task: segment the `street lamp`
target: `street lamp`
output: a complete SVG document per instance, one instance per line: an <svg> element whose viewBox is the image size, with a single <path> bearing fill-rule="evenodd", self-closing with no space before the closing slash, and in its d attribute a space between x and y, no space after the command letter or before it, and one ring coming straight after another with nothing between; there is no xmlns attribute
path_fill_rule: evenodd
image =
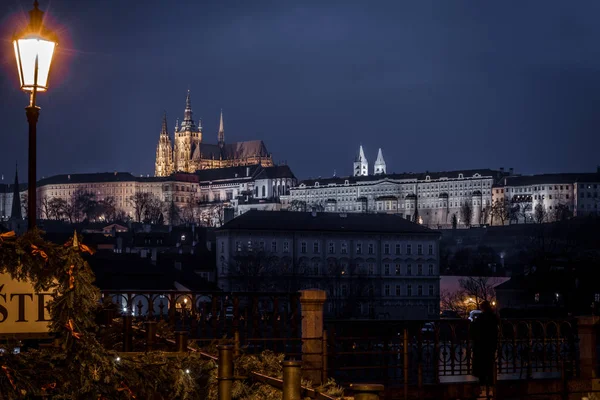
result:
<svg viewBox="0 0 600 400"><path fill-rule="evenodd" d="M40 109L36 104L36 93L46 91L48 87L48 78L53 55L57 44L56 36L43 26L43 13L38 7L38 1L34 0L34 9L29 12L30 18L27 28L13 38L14 49L20 81L21 89L30 93L30 101L29 106L25 108L29 127L28 179L28 225L29 231L35 227L37 214L36 189L36 128Z"/></svg>

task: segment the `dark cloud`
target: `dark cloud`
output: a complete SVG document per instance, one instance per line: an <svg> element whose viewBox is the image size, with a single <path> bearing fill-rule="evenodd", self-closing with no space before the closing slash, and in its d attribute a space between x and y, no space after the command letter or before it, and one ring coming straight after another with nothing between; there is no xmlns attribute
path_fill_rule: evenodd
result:
<svg viewBox="0 0 600 400"><path fill-rule="evenodd" d="M182 114L186 89L191 88L196 119L203 118L205 140L215 142L219 108L225 111L226 140L263 139L277 160L287 160L299 177L349 173L356 149L361 142L371 163L382 146L390 172L510 166L524 172L591 170L598 164L600 79L600 53L597 49L599 3L594 1L564 2L558 0L521 2L423 1L413 2L383 1L265 1L147 2L53 0L49 8L63 38L50 92L40 96L38 176L69 172L122 170L151 175L162 110L167 110L170 129ZM0 78L2 135L0 171L11 176L16 158L23 167L27 161L26 121L23 110L28 98L19 92L10 41L2 42ZM1 4L2 37L8 38L31 3L14 0Z"/></svg>

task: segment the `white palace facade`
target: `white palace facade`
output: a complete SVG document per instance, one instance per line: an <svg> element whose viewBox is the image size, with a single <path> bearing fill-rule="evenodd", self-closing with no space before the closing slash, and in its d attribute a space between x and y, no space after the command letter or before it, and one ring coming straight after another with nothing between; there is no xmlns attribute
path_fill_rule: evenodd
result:
<svg viewBox="0 0 600 400"><path fill-rule="evenodd" d="M487 169L417 173L387 173L382 153L380 148L374 167L375 175L368 175L367 161L361 145L358 156L353 165L354 176L310 179L299 182L298 186L290 190L290 195L282 199L290 208L303 203L308 209L315 208L330 212L365 213L385 213L396 214L431 227L443 227L450 226L454 213L460 225L461 206L466 202L472 205L473 213L472 224L477 225L485 222L492 205L492 187L507 175L502 171Z"/></svg>

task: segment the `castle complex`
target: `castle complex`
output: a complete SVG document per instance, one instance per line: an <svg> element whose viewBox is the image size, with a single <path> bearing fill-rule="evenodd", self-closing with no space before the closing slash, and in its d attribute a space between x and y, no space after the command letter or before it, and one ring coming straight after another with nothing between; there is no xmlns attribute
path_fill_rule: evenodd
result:
<svg viewBox="0 0 600 400"><path fill-rule="evenodd" d="M217 136L217 144L211 144L203 142L203 135L201 119L196 123L193 119L190 92L188 91L182 124L176 121L173 147L167 126L166 115L163 116L162 126L156 152L155 176L161 177L168 176L176 172L182 172L193 173L199 170L240 166L259 165L266 167L273 166L272 157L261 140L225 143L223 115L221 111L219 128Z"/></svg>

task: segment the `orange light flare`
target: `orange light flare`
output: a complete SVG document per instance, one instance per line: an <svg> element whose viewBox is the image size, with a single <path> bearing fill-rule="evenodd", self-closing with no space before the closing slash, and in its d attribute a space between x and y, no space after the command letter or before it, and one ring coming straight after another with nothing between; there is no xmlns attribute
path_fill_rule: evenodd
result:
<svg viewBox="0 0 600 400"><path fill-rule="evenodd" d="M69 69L75 56L85 54L75 48L72 37L67 29L69 25L62 14L54 16L50 1L42 1L39 7L43 12L43 26L54 33L57 38L58 44L55 49L50 70L49 85L53 89L44 94L44 99L41 104L42 106L49 103L55 88L67 85L70 74ZM27 28L29 21L29 12L34 1L19 2L19 8L8 13L0 20L0 44L2 51L0 59L0 71L8 77L7 81L11 82L19 92L19 79L14 79L17 72L15 62L15 53L13 45L13 39L15 35Z"/></svg>

